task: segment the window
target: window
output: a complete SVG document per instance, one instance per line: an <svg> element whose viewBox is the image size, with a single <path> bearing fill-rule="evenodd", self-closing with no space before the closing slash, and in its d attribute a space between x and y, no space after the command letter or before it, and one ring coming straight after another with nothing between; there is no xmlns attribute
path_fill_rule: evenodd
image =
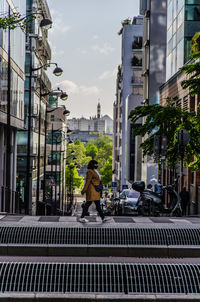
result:
<svg viewBox="0 0 200 302"><path fill-rule="evenodd" d="M200 5L186 5L186 10L185 15L186 21L200 21Z"/></svg>
<svg viewBox="0 0 200 302"><path fill-rule="evenodd" d="M51 115L50 120L52 121L56 120L54 118L56 117L53 115Z"/></svg>
<svg viewBox="0 0 200 302"><path fill-rule="evenodd" d="M141 49L142 47L142 37L138 36L134 36L134 40L132 46L133 49Z"/></svg>
<svg viewBox="0 0 200 302"><path fill-rule="evenodd" d="M181 68L183 65L184 64L183 59L183 51L184 47L183 43L183 39L178 43L177 48L177 69Z"/></svg>
<svg viewBox="0 0 200 302"><path fill-rule="evenodd" d="M128 193L128 198L138 198L140 195L140 193L136 191L132 190Z"/></svg>
<svg viewBox="0 0 200 302"><path fill-rule="evenodd" d="M132 63L132 66L142 66L142 58L140 58L136 56L134 56L131 63Z"/></svg>

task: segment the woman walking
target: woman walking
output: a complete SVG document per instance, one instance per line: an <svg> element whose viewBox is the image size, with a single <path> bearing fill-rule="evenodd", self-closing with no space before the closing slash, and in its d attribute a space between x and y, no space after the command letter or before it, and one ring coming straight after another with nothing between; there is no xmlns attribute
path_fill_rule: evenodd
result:
<svg viewBox="0 0 200 302"><path fill-rule="evenodd" d="M83 209L81 217L79 221L82 222L88 222L88 221L85 217L92 202L94 202L96 206L96 208L103 222L104 222L111 219L109 218L104 216L103 212L101 208L100 203L101 191L104 188L101 184L101 177L98 171L97 172L98 166L98 162L95 160L91 160L88 165L87 169L88 169L86 177L86 181L83 189L81 193L83 194L86 193L86 202L83 208ZM101 189L101 185L102 187L102 189Z"/></svg>

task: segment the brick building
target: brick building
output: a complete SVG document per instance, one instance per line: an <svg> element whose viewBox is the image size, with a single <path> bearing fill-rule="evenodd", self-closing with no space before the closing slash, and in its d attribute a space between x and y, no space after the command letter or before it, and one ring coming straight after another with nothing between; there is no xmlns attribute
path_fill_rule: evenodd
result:
<svg viewBox="0 0 200 302"><path fill-rule="evenodd" d="M200 96L196 95L197 96L189 96L189 89L182 89L181 82L186 79L186 75L183 72L179 71L173 75L167 82L160 87L160 105L166 105L166 97L172 98L177 97L177 101L174 101L174 106L178 106L185 110L197 111L197 105L200 100ZM191 168L185 167L183 170L184 177L183 178L183 186L185 186L190 193L190 214L200 212L200 171L193 172ZM161 171L162 182L164 185L172 182L175 177L180 176L180 165L178 165L172 170L167 169L165 164L163 164ZM181 187L181 183L179 180L179 192Z"/></svg>

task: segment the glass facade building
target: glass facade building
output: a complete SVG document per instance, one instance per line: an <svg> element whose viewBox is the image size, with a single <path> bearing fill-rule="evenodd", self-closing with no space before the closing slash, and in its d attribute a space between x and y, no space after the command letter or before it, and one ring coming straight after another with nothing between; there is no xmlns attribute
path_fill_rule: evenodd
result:
<svg viewBox="0 0 200 302"><path fill-rule="evenodd" d="M200 31L200 0L168 0L167 15L167 44L166 75L167 80L177 72L190 58L190 44L191 40L195 33Z"/></svg>
<svg viewBox="0 0 200 302"><path fill-rule="evenodd" d="M17 161L17 131L24 128L24 85L25 75L24 71L25 57L25 35L24 30L20 27L18 27L13 30L5 29L7 30L0 30L0 211L4 212L5 211L9 213L16 213L19 209L19 196L16 179L17 179L16 171ZM11 15L17 11L20 15L24 16L26 11L26 0L0 0L0 12L2 16L7 16L10 10Z"/></svg>

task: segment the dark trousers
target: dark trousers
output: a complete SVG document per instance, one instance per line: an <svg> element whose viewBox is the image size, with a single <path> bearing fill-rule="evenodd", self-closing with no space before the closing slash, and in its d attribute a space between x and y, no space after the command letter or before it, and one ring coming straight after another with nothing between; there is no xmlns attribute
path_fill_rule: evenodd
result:
<svg viewBox="0 0 200 302"><path fill-rule="evenodd" d="M81 218L84 218L86 215L90 206L91 206L92 202L93 201L88 201L84 204L82 213ZM98 201L94 201L95 205L96 205L96 209L99 214L99 216L102 218L100 219L104 219L104 215L100 205L100 200L96 200Z"/></svg>

